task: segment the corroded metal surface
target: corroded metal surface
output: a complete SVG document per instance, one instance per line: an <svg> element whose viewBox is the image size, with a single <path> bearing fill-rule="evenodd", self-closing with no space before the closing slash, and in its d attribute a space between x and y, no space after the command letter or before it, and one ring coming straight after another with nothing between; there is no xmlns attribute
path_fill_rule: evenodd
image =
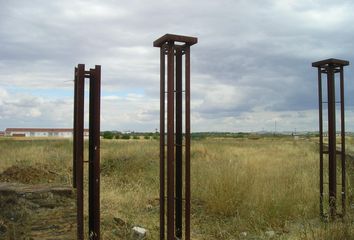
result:
<svg viewBox="0 0 354 240"><path fill-rule="evenodd" d="M156 47L160 47L160 240L164 240L167 235L167 240L183 239L183 225L185 229L185 239L190 240L190 162L190 46L196 44L198 39L194 37L166 34L158 39L152 44ZM183 134L183 103L185 111L185 131ZM165 211L165 184L167 189L167 211ZM185 149L184 161L185 177L183 180L183 146ZM185 88L183 91L183 66L185 67L184 84ZM183 199L185 200L184 213L183 212ZM183 185L184 184L185 195L183 198ZM185 93L185 101L183 102L183 93ZM167 108L164 106L167 100ZM183 65L183 55L185 61ZM185 222L183 223L183 214ZM164 140L166 135L167 141Z"/></svg>
<svg viewBox="0 0 354 240"><path fill-rule="evenodd" d="M89 163L89 170L88 197L89 201L88 208L89 217L88 230L89 239L96 240L100 240L100 104L101 82L101 66L97 65L92 69L86 72L84 64L79 64L75 69L75 75L74 79L75 83L74 92L74 123L73 160L73 171L74 181L73 186L77 188L77 239L82 240L84 239L84 171L83 163ZM84 161L84 105L85 79L88 78L90 82L89 105L89 157L88 161Z"/></svg>
<svg viewBox="0 0 354 240"><path fill-rule="evenodd" d="M332 58L312 63L312 66L318 68L318 88L319 110L319 138L320 146L319 150L320 154L320 213L322 217L326 217L323 201L324 201L324 166L323 162L324 158L324 154L328 154L328 201L329 205L328 216L330 219L334 219L338 216L344 216L346 212L346 164L345 141L345 131L344 86L344 74L343 67L349 65L348 61ZM341 158L341 183L341 214L337 214L337 154L340 154ZM336 103L340 103L339 115L340 113L340 121L341 147L339 151L337 150L336 137L336 115ZM326 151L324 148L323 110L323 109L325 103L327 107L328 139L328 146ZM323 101L322 90L323 92L322 78L322 74L325 74L327 83L327 101ZM340 81L339 102L336 99L336 85L335 78L337 72L340 76Z"/></svg>

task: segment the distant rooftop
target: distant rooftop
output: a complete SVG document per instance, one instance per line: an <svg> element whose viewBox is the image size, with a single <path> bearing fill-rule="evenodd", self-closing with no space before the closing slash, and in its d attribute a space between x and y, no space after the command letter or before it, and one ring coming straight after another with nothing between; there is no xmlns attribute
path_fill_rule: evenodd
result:
<svg viewBox="0 0 354 240"><path fill-rule="evenodd" d="M5 132L71 132L74 130L71 128L7 128L6 127ZM87 129L83 130L87 132L89 130Z"/></svg>

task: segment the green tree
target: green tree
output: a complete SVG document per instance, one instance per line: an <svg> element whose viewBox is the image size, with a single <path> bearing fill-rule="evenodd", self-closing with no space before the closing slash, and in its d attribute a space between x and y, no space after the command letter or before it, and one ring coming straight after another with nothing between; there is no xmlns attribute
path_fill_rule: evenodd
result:
<svg viewBox="0 0 354 240"><path fill-rule="evenodd" d="M106 139L113 139L114 135L111 131L105 131L103 134L103 138Z"/></svg>
<svg viewBox="0 0 354 240"><path fill-rule="evenodd" d="M128 134L123 134L121 137L121 139L130 139L130 135Z"/></svg>

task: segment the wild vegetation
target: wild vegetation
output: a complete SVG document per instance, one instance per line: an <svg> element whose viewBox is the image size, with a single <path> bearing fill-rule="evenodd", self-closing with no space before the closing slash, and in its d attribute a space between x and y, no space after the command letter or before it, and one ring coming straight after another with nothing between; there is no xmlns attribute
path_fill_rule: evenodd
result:
<svg viewBox="0 0 354 240"><path fill-rule="evenodd" d="M206 137L192 141L192 239L219 239L223 240L244 239L354 239L354 230L352 202L348 203L349 216L345 220L332 223L321 222L319 218L318 155L317 144L309 139L295 140L289 137L278 137L256 138L248 136L234 138ZM103 239L126 239L130 226L137 225L149 230L148 239L158 239L158 226L159 207L158 203L159 187L158 169L159 165L159 144L157 140L140 138L139 140L103 139L101 145L101 210ZM0 139L0 181L15 181L35 183L57 183L70 185L72 181L72 142L68 140L22 140ZM30 167L46 173L40 176L32 175L34 180L18 177L21 174L31 174ZM353 171L348 171L349 181L349 200L353 201ZM18 167L16 174L6 174L8 169L14 166ZM354 140L348 138L349 144Z"/></svg>

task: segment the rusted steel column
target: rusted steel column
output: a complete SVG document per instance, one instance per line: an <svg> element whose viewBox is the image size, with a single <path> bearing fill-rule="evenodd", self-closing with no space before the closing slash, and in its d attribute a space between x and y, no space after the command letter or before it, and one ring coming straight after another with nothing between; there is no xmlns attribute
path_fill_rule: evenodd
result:
<svg viewBox="0 0 354 240"><path fill-rule="evenodd" d="M174 200L175 196L174 189L174 145L175 144L174 137L174 46L173 42L168 42L168 49L167 60L168 58L167 67L167 128L167 240L174 239L174 222L175 218L174 213Z"/></svg>
<svg viewBox="0 0 354 240"><path fill-rule="evenodd" d="M73 135L74 133L73 150L74 154L73 159L73 169L75 177L75 182L77 190L77 239L82 240L84 239L84 188L83 184L84 180L84 169L83 165L84 161L84 94L85 78L90 78L90 93L89 130L90 128L89 137L89 202L88 206L89 216L89 239L100 240L100 103L101 67L97 65L94 69L90 69L90 71L85 71L85 65L80 63L76 69L75 67L75 75L74 114L74 126Z"/></svg>
<svg viewBox="0 0 354 240"><path fill-rule="evenodd" d="M182 144L183 140L182 129L182 49L177 47L176 52L176 91L175 89L176 95L176 135L176 156L175 161L176 165L175 172L175 179L176 183L175 187L176 191L176 203L175 207L176 215L175 219L176 237L178 238L182 238L182 201L183 195L182 188L183 184L182 167Z"/></svg>
<svg viewBox="0 0 354 240"><path fill-rule="evenodd" d="M342 177L341 181L342 183L341 193L342 199L342 214L345 215L346 213L346 165L346 161L345 140L345 110L344 105L345 107L344 88L344 77L343 66L340 66L340 91L341 119L341 157Z"/></svg>
<svg viewBox="0 0 354 240"><path fill-rule="evenodd" d="M165 98L165 51L166 51L164 47L161 47L160 50L160 174L160 230L160 240L164 240L165 236L164 234L165 232Z"/></svg>
<svg viewBox="0 0 354 240"><path fill-rule="evenodd" d="M94 69L90 69L90 92L89 115L89 239L96 240L100 240L100 100L101 70L101 66L96 65Z"/></svg>
<svg viewBox="0 0 354 240"><path fill-rule="evenodd" d="M74 132L75 136L75 142L74 142L76 154L75 153L76 165L76 176L77 198L77 237L79 240L83 240L84 226L84 215L83 213L84 209L83 202L84 198L83 185L83 170L84 154L83 156L84 150L84 96L85 64L79 64L77 68L76 84L76 91L77 89L76 96L77 96L76 101L76 110L77 116L75 117L76 121Z"/></svg>
<svg viewBox="0 0 354 240"><path fill-rule="evenodd" d="M327 68L327 86L328 108L328 150L329 158L328 162L329 170L328 168L329 184L329 197L330 215L331 219L336 217L336 191L337 187L336 174L336 110L335 89L334 66L330 63Z"/></svg>
<svg viewBox="0 0 354 240"><path fill-rule="evenodd" d="M73 176L72 180L73 184L73 188L76 188L76 156L77 152L76 145L76 138L77 120L77 109L78 111L77 104L77 100L78 96L77 89L77 69L75 66L74 73L74 100L73 111L74 109L73 118L73 133L72 131L73 137Z"/></svg>
<svg viewBox="0 0 354 240"><path fill-rule="evenodd" d="M153 42L155 47L160 47L160 240L165 240L165 230L167 230L167 240L183 239L183 180L185 180L185 197L186 201L185 210L185 233L186 239L190 240L190 154L190 58L189 49L191 45L197 43L197 38L170 34L167 34ZM165 225L165 202L164 200L165 188L165 133L165 56L167 52L167 222ZM185 117L186 131L185 136L186 140L185 149L185 179L183 179L183 73L183 55L186 54L185 62L186 68L185 79L186 77L186 98Z"/></svg>
<svg viewBox="0 0 354 240"><path fill-rule="evenodd" d="M185 121L185 239L190 240L190 221L191 199L191 195L190 162L190 140L191 136L190 135L191 131L190 120L190 46L186 46L185 51L185 102L186 106Z"/></svg>
<svg viewBox="0 0 354 240"><path fill-rule="evenodd" d="M191 92L190 81L190 47L186 46L185 50L186 72L185 70L186 78L186 119L186 154L185 159L186 163L185 170L186 171L185 176L186 187L185 188L185 196L186 200L185 207L186 208L185 213L185 217L186 227L185 236L186 240L190 240L190 221L191 213L190 215L191 209L191 180L190 155L191 127L190 108L191 110L190 99Z"/></svg>
<svg viewBox="0 0 354 240"><path fill-rule="evenodd" d="M322 218L324 216L323 205L323 113L322 109L323 109L322 103L323 105L322 90L322 76L321 69L319 66L318 71L318 87L319 107L319 142L320 142L319 146L320 162L319 166L320 174L319 173L320 179L320 214Z"/></svg>
<svg viewBox="0 0 354 240"><path fill-rule="evenodd" d="M319 109L320 155L320 211L322 216L325 216L323 205L323 154L328 153L328 175L329 203L329 210L328 215L331 220L335 219L337 215L337 205L336 200L337 196L337 181L336 177L337 173L337 166L336 159L337 155L336 142L336 109L335 86L335 73L340 72L340 99L341 105L340 109L341 123L341 155L342 185L341 189L342 201L342 212L341 216L345 216L345 194L346 190L345 177L345 136L344 90L344 86L343 67L349 65L348 61L336 59L332 58L312 63L312 66L318 68L319 94ZM327 75L327 91L328 121L328 151L323 151L323 134L322 97L322 81L321 74L323 73Z"/></svg>

